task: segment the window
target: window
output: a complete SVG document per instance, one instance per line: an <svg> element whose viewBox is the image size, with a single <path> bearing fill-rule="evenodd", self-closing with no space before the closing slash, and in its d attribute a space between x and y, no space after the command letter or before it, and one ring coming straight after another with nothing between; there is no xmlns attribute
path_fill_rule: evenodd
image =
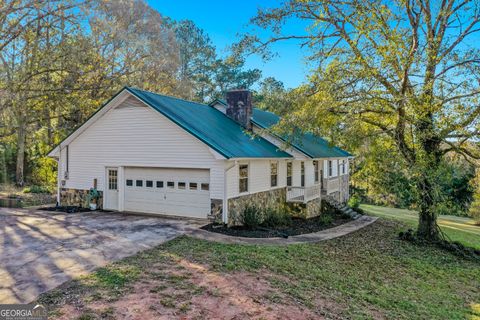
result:
<svg viewBox="0 0 480 320"><path fill-rule="evenodd" d="M197 187L197 183L191 182L189 184L189 189L192 190L197 190L198 186Z"/></svg>
<svg viewBox="0 0 480 320"><path fill-rule="evenodd" d="M209 184L207 183L202 183L201 186L201 190L208 191L209 189Z"/></svg>
<svg viewBox="0 0 480 320"><path fill-rule="evenodd" d="M292 186L292 162L287 162L287 186Z"/></svg>
<svg viewBox="0 0 480 320"><path fill-rule="evenodd" d="M153 186L153 181L149 180L147 180L146 183L146 187L152 188Z"/></svg>
<svg viewBox="0 0 480 320"><path fill-rule="evenodd" d="M108 182L109 190L117 190L118 188L117 181L118 183L117 176L117 170L108 170Z"/></svg>
<svg viewBox="0 0 480 320"><path fill-rule="evenodd" d="M313 161L314 169L314 182L317 183L319 182L319 162L317 161Z"/></svg>
<svg viewBox="0 0 480 320"><path fill-rule="evenodd" d="M334 176L333 175L333 165L331 160L329 160L328 163L328 177Z"/></svg>
<svg viewBox="0 0 480 320"><path fill-rule="evenodd" d="M304 187L305 185L305 166L304 162L301 162L301 186Z"/></svg>
<svg viewBox="0 0 480 320"><path fill-rule="evenodd" d="M136 180L136 186L138 187L142 187L143 185L143 180Z"/></svg>
<svg viewBox="0 0 480 320"><path fill-rule="evenodd" d="M162 181L156 181L156 187L159 188L163 188L164 186L164 182Z"/></svg>
<svg viewBox="0 0 480 320"><path fill-rule="evenodd" d="M271 187L273 187L277 186L278 174L278 162L272 162L270 163L271 175Z"/></svg>
<svg viewBox="0 0 480 320"><path fill-rule="evenodd" d="M346 172L346 168L347 162L346 160L342 160L342 174L345 174Z"/></svg>
<svg viewBox="0 0 480 320"><path fill-rule="evenodd" d="M167 184L167 188L169 188L173 189L175 185L175 183L171 181L168 181Z"/></svg>
<svg viewBox="0 0 480 320"><path fill-rule="evenodd" d="M184 182L178 182L178 189L186 189L186 183Z"/></svg>
<svg viewBox="0 0 480 320"><path fill-rule="evenodd" d="M133 186L133 180L129 179L127 179L126 182L126 186Z"/></svg>
<svg viewBox="0 0 480 320"><path fill-rule="evenodd" d="M248 192L248 165L244 164L239 166L239 191L240 193L244 192Z"/></svg>

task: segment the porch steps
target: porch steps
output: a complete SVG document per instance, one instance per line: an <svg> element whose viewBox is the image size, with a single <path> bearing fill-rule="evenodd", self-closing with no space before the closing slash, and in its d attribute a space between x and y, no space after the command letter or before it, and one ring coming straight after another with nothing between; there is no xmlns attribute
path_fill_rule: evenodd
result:
<svg viewBox="0 0 480 320"><path fill-rule="evenodd" d="M362 216L360 214L345 204L341 203L331 196L330 195L326 195L322 197L327 203L336 209L356 220L357 219Z"/></svg>

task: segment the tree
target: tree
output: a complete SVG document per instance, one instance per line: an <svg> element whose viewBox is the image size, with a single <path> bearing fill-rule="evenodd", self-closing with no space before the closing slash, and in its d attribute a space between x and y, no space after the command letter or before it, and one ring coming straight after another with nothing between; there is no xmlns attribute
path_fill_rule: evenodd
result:
<svg viewBox="0 0 480 320"><path fill-rule="evenodd" d="M283 82L279 81L272 77L267 77L260 82L258 91L255 92L254 97L255 104L260 108L269 111L282 115L286 114L289 110L295 97L290 90L285 89Z"/></svg>
<svg viewBox="0 0 480 320"><path fill-rule="evenodd" d="M201 102L206 102L212 96L215 89L214 81L216 57L216 50L209 37L204 31L195 25L193 21L185 20L177 23L175 27L176 40L179 56L180 64L179 73L179 79L181 88L180 92L184 98Z"/></svg>
<svg viewBox="0 0 480 320"><path fill-rule="evenodd" d="M480 170L477 169L476 176L472 179L471 184L474 189L473 200L470 207L469 211L470 215L474 220L477 225L480 225Z"/></svg>
<svg viewBox="0 0 480 320"><path fill-rule="evenodd" d="M245 60L235 55L231 55L223 59L218 59L215 64L215 75L214 79L215 83L215 92L213 98L222 98L225 92L231 89L239 89L237 88L250 89L261 77L261 71L258 69L252 69L244 70Z"/></svg>
<svg viewBox="0 0 480 320"><path fill-rule="evenodd" d="M52 76L68 72L68 63L63 64L67 52L63 49L70 39L69 32L75 33L76 25L71 23L73 4L69 1L8 1L2 8L0 15L0 30L3 40L0 45L0 84L1 88L0 103L6 132L2 136L16 135L17 154L16 159L16 182L20 187L25 183L24 172L26 145L29 125L38 114L49 116L48 108L42 109L39 102L52 92L63 89L52 87Z"/></svg>
<svg viewBox="0 0 480 320"><path fill-rule="evenodd" d="M251 22L259 27L272 30L273 34L266 40L254 35L246 35L238 46L249 52L255 52L268 56L270 44L292 38L311 50L310 60L316 67L311 77L311 83L297 91L303 97L289 121L300 123L309 120L318 128L333 123L347 131L351 128L366 128L370 133L381 134L392 142L405 162L418 194L419 220L417 235L427 240L435 241L440 237L436 209L440 169L446 153L457 153L468 159L480 159L479 147L468 142L478 137L480 126L479 43L474 41L480 30L480 10L478 1L468 0L463 1L447 0L431 2L427 0L399 0L386 2L381 0L335 0L311 1L289 0L278 8L261 10ZM289 19L298 19L308 25L303 33L288 34L284 27Z"/></svg>

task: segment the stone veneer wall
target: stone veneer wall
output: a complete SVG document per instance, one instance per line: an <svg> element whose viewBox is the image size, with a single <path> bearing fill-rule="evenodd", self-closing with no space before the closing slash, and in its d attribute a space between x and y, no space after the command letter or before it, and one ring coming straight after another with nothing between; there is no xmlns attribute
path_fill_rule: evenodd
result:
<svg viewBox="0 0 480 320"><path fill-rule="evenodd" d="M212 221L218 223L222 223L223 219L222 220L223 210L223 200L221 199L211 199L211 211L209 216L207 217Z"/></svg>
<svg viewBox="0 0 480 320"><path fill-rule="evenodd" d="M340 197L341 202L346 202L348 201L350 197L349 192L349 175L347 174L341 177L340 187L341 199Z"/></svg>
<svg viewBox="0 0 480 320"><path fill-rule="evenodd" d="M88 196L89 190L72 189L66 188L62 188L60 191L60 202L62 206L78 206L88 208L89 205L88 200ZM103 191L98 191L100 196L98 200L97 206L98 210L103 208Z"/></svg>
<svg viewBox="0 0 480 320"><path fill-rule="evenodd" d="M241 214L245 208L250 205L262 209L271 208L279 210L283 207L286 202L286 188L278 188L271 190L245 195L234 198L228 199L228 225L241 225Z"/></svg>
<svg viewBox="0 0 480 320"><path fill-rule="evenodd" d="M228 226L241 225L241 214L246 206L256 206L256 207L264 210L268 208L271 208L275 210L289 210L293 217L294 216L308 218L320 215L321 211L321 199L316 199L305 204L301 203L286 203L286 188L277 188L277 189L240 196L235 198L228 199Z"/></svg>

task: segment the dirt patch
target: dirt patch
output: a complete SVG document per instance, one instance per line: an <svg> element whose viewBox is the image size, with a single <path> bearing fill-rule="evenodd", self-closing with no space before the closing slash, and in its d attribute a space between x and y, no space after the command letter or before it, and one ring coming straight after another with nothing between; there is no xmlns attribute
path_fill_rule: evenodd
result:
<svg viewBox="0 0 480 320"><path fill-rule="evenodd" d="M225 274L211 271L207 267L181 259L176 259L176 264L158 265L159 269L153 268L146 272L130 289L127 293L109 302L109 298L97 293L89 297L85 297L81 303L72 303L61 307L52 314L52 319L70 319L80 317L111 319L261 319L318 319L322 317L306 308L297 304L288 297L282 294L270 285L265 274L258 276L254 274L245 272L237 272Z"/></svg>
<svg viewBox="0 0 480 320"><path fill-rule="evenodd" d="M260 227L252 229L241 226L228 227L224 225L212 224L205 225L202 229L209 231L238 237L259 238L284 237L286 238L290 236L312 233L338 226L353 220L349 216L338 214L326 215L328 216L322 215L307 219L297 218L293 218L288 226L271 227L271 228Z"/></svg>

